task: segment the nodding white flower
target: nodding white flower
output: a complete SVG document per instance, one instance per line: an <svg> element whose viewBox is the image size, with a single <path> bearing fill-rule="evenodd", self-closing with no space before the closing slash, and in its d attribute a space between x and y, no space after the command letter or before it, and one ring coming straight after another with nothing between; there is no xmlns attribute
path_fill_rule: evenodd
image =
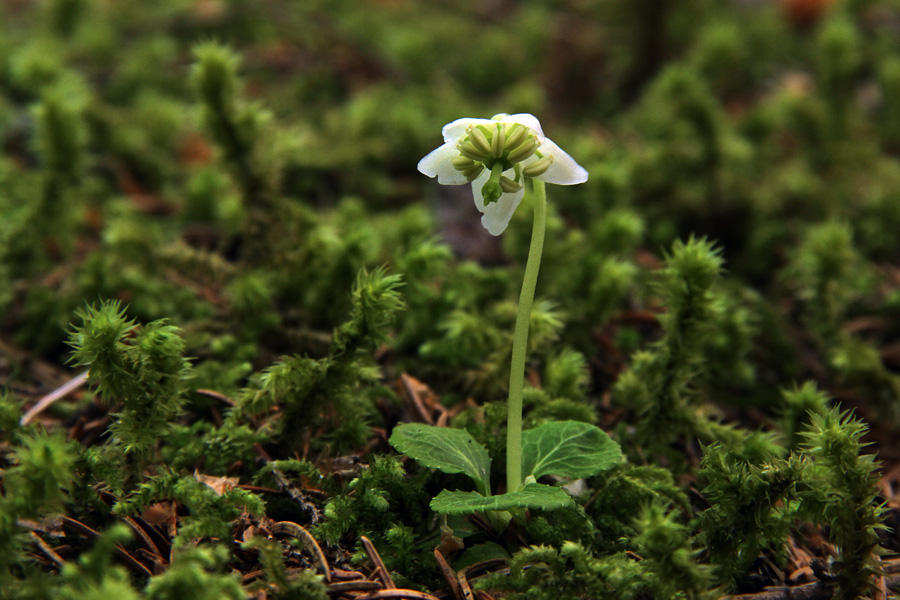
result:
<svg viewBox="0 0 900 600"><path fill-rule="evenodd" d="M538 119L529 113L512 115L500 114L490 119L462 118L445 125L442 132L445 143L420 160L417 170L430 177L437 177L438 183L445 185L456 185L471 183L476 207L482 214L482 225L493 235L498 236L505 230L524 193L524 178L532 178L560 185L572 185L586 182L588 172L552 141L545 137Z"/></svg>

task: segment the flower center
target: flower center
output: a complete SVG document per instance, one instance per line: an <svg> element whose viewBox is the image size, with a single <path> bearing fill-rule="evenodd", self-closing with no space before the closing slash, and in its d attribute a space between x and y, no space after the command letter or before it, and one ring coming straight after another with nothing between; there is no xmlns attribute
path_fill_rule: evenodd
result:
<svg viewBox="0 0 900 600"><path fill-rule="evenodd" d="M533 156L541 143L529 128L517 123L508 124L497 123L489 125L472 125L467 128L466 135L457 145L460 155L452 160L453 166L467 177L467 181L472 181L479 176L484 168L494 171L495 165L499 164L502 172Z"/></svg>

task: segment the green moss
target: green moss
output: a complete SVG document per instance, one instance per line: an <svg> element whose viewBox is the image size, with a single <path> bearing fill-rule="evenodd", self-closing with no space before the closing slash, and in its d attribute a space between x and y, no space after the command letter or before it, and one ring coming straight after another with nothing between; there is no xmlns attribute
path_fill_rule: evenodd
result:
<svg viewBox="0 0 900 600"><path fill-rule="evenodd" d="M900 67L895 0L853 0L804 16L780 2L530 2L498 4L270 0L119 2L54 0L0 5L0 597L125 598L238 597L254 591L274 597L324 598L327 588L317 573L289 571L284 546L260 541L236 551L231 538L272 518L307 519L334 566L369 568L358 536L370 536L400 585L436 592L443 584L432 555L441 533L512 558L512 569L478 585L513 598L682 598L755 591L761 564L783 565L788 526L820 528L838 553L826 567L840 599L869 595L882 514L874 452L890 457L900 412L895 343L900 302L895 270L900 222ZM566 419L594 423L612 432L632 462L582 482L551 481L576 492L576 506L551 515L532 510L495 531L502 518L436 520L427 500L461 481L416 471L385 455L394 424L440 418L466 429L502 463L511 325L531 228L528 205L519 208L502 240L482 236L468 186L442 187L416 173L415 164L439 142L441 126L460 117L502 112L537 114L549 135L590 171L584 186L553 186L524 395L528 425ZM147 581L114 562L114 546L136 547L115 521L164 500L177 506L174 561ZM77 373L65 371L68 357L90 380L23 425L21 415ZM238 486L219 496L192 473L287 490L259 497ZM104 533L92 545L71 531L57 538L51 519L61 512ZM36 534L67 561L55 567L22 523L40 521ZM252 591L231 573L260 568L266 572ZM834 408L825 389L856 408L854 418ZM872 422L879 448L864 448L865 419ZM413 399L401 374L422 382Z"/></svg>

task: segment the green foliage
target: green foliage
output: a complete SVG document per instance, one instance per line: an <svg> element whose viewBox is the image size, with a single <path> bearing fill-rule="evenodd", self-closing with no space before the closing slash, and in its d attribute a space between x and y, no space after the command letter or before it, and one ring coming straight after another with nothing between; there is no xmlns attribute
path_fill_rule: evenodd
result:
<svg viewBox="0 0 900 600"><path fill-rule="evenodd" d="M654 454L665 452L674 442L687 436L708 438L711 425L698 407L696 382L700 365L711 333L717 298L712 288L722 269L722 256L709 241L692 238L685 242L677 241L667 259L660 286L667 312L658 318L665 334L650 350L637 354L629 371L622 374L615 386L617 402L640 416L637 427L639 445Z"/></svg>
<svg viewBox="0 0 900 600"><path fill-rule="evenodd" d="M654 505L663 506L673 506L680 510L687 510L689 505L685 492L678 486L669 470L659 467L626 465L601 474L591 480L595 484L591 487L597 490L596 496L586 509L593 520L596 527L604 537L615 544L616 549L622 549L623 545L630 547L630 541L637 533L634 517L635 507Z"/></svg>
<svg viewBox="0 0 900 600"><path fill-rule="evenodd" d="M661 597L670 598L679 593L690 599L715 597L709 590L711 576L707 567L697 562L697 551L692 548L687 528L678 522L674 513L667 512L660 505L652 504L643 509L636 522L638 533L635 539L640 552L650 565L649 586Z"/></svg>
<svg viewBox="0 0 900 600"><path fill-rule="evenodd" d="M20 437L16 451L8 459L10 464L2 474L3 492L0 496L0 589L13 589L27 581L32 571L31 560L23 553L30 541L21 521L39 519L62 512L74 479L74 465L78 449L58 434L25 433Z"/></svg>
<svg viewBox="0 0 900 600"><path fill-rule="evenodd" d="M397 426L392 433L390 440L391 445L402 453L413 458L423 466L440 470L446 473L464 473L474 481L479 494L483 496L490 494L490 473L491 459L484 447L477 443L467 431L459 429L442 428L421 424L408 423Z"/></svg>
<svg viewBox="0 0 900 600"><path fill-rule="evenodd" d="M73 475L74 462L78 451L59 434L46 435L34 434L23 437L21 445L13 457L14 466L6 471L3 476L4 490L3 503L10 513L21 518L36 518L48 512L57 512L61 510Z"/></svg>
<svg viewBox="0 0 900 600"><path fill-rule="evenodd" d="M202 102L204 123L207 129L222 151L224 157L239 183L246 209L251 216L258 215L261 208L272 208L273 199L271 195L275 182L271 180L271 173L277 172L274 165L266 165L259 138L270 116L257 107L243 103L238 97L240 82L237 73L241 58L226 46L215 42L206 42L197 45L192 51L196 60L192 74L192 81ZM258 236L263 232L252 232Z"/></svg>
<svg viewBox="0 0 900 600"><path fill-rule="evenodd" d="M718 582L729 584L744 577L762 549L779 552L786 542L790 527L794 519L798 485L804 473L802 460L796 454L787 460L771 455L748 457L719 443L706 447L699 474L705 485L702 491L711 506L700 515L705 551L709 561L716 565Z"/></svg>
<svg viewBox="0 0 900 600"><path fill-rule="evenodd" d="M454 271L445 276L440 303L428 309L439 311L430 320L432 336L419 347L419 353L429 367L466 383L469 389L493 397L504 391L509 379L509 360L517 305L505 299L514 297L514 287L520 283L507 272L485 269L468 262L458 264ZM528 344L529 355L543 355L551 353L566 324L566 315L556 303L545 300L537 300L531 314Z"/></svg>
<svg viewBox="0 0 900 600"><path fill-rule="evenodd" d="M584 398L586 389L588 388L590 372L584 355L571 349L564 349L557 355L549 358L544 368L544 375L542 389L550 398L563 398L577 401Z"/></svg>
<svg viewBox="0 0 900 600"><path fill-rule="evenodd" d="M591 476L624 462L620 447L605 432L590 424L571 421L549 422L524 432L522 442L523 476L538 479L546 475L556 475L574 479Z"/></svg>
<svg viewBox="0 0 900 600"><path fill-rule="evenodd" d="M851 304L856 301L871 283L871 274L867 272L860 255L854 247L852 230L848 224L839 222L826 222L810 228L801 239L790 266L784 272L784 278L798 287L797 295L805 304L806 317L811 327L818 331L826 344L834 342L841 321Z"/></svg>
<svg viewBox="0 0 900 600"><path fill-rule="evenodd" d="M502 511L518 508L551 510L571 505L572 500L564 490L535 482L546 474L573 478L586 477L615 466L624 460L619 447L605 432L590 424L571 421L546 423L523 433L522 440L523 476L526 482L523 488L491 496L489 479L491 462L489 454L467 431L421 424L401 424L395 428L389 441L399 451L414 459L425 467L438 469L446 473L464 473L474 481L477 492L443 490L431 502L432 509L442 514L466 514L482 511Z"/></svg>
<svg viewBox="0 0 900 600"><path fill-rule="evenodd" d="M787 447L793 450L798 449L803 438L802 433L807 426L812 415L823 414L828 404L828 399L824 393L817 389L814 383L809 381L800 386L783 392L784 405L781 426L783 432L786 437Z"/></svg>
<svg viewBox="0 0 900 600"><path fill-rule="evenodd" d="M894 148L900 141L900 103L898 99L900 92L900 58L888 54L878 67L879 85L883 95L882 116L881 120L883 124L882 135L885 143Z"/></svg>
<svg viewBox="0 0 900 600"><path fill-rule="evenodd" d="M829 524L829 539L839 548L834 571L837 584L836 598L847 600L863 597L874 587L873 576L881 571L875 556L879 551L878 530L884 528L882 519L885 510L879 498L878 483L878 463L874 455L861 453L865 445L861 439L869 427L848 412L834 407L812 415L809 429L802 434L805 439L803 450L812 457L814 468L802 493L804 512L820 522Z"/></svg>
<svg viewBox="0 0 900 600"><path fill-rule="evenodd" d="M182 412L185 380L190 376L190 363L182 356L184 344L177 328L161 319L140 327L132 320L128 320L118 302L103 302L97 307L89 306L76 314L83 323L70 329L69 342L73 349L72 362L77 365L90 366L89 382L96 387L102 399L108 403L123 403L110 428L114 443L121 446L126 454L148 455L171 428L171 421Z"/></svg>
<svg viewBox="0 0 900 600"><path fill-rule="evenodd" d="M22 410L20 404L17 400L16 396L4 390L0 390L0 441L13 442L17 442L22 429L20 426L20 422L22 415Z"/></svg>
<svg viewBox="0 0 900 600"><path fill-rule="evenodd" d="M555 598L571 598L575 599L602 598L628 599L637 597L640 592L648 588L643 581L645 573L640 563L633 561L622 554L613 555L600 558L593 556L590 551L579 544L570 541L565 543L558 549L547 546L534 546L517 551L510 563L509 575L489 577L481 586L487 589L513 592L504 596L513 600L551 600Z"/></svg>
<svg viewBox="0 0 900 600"><path fill-rule="evenodd" d="M751 154L749 145L737 134L708 85L694 70L677 63L667 67L653 82L634 115L635 125L646 137L647 145L635 160L634 186L637 200L647 202L658 197L668 197L684 208L688 208L693 222L683 227L691 232L706 232L703 221L720 224L715 231L708 232L718 237L731 232L722 230L733 219L740 219L746 212L746 194ZM657 241L669 241L661 238L664 231L657 233ZM666 216L679 217L667 212Z"/></svg>
<svg viewBox="0 0 900 600"><path fill-rule="evenodd" d="M287 573L281 545L258 543L265 576L257 591L235 580L253 550L232 554L235 525L278 516L282 507L235 487L220 496L189 473L229 476L275 488L290 473L327 514L313 534L366 567L358 535L371 537L401 586L432 591L443 587L432 554L442 521L466 546L513 558L513 569L480 585L511 598L680 598L753 590L761 564L783 566L786 535L818 527L838 551L825 569L840 598L868 597L884 510L862 420L871 421L880 456L891 457L900 409L896 351L900 295L894 266L900 249L900 66L896 0L847 0L799 17L792 2L728 2L715 0L476 3L306 1L0 2L0 596L17 599L239 597L255 591L274 597L325 598L324 584L315 572ZM428 501L448 489L474 504L506 506L509 498L477 494L466 476L409 468L385 456L384 433L413 415L398 377L405 372L431 388L425 403L501 461L515 299L529 244L531 218L526 199L501 241L481 236L468 186L440 188L414 171L445 122L499 112L532 112L591 175L586 185L550 188L547 239L528 352L525 425L535 432L590 423L612 430L631 460L592 475L580 470L544 474L539 492L563 508L520 510L501 538L476 527L479 516L435 516ZM169 569L143 582L116 563L114 546L136 547L115 519L169 499L177 503L177 549ZM24 411L64 382L67 328L75 363L90 370L90 389L71 392L37 417L43 432L19 422ZM52 519L61 512L103 532L93 547L71 531L59 539ZM329 461L343 454L368 463L352 482ZM66 563L59 573L41 556L30 523ZM853 403L856 418L831 407L821 388Z"/></svg>
<svg viewBox="0 0 900 600"><path fill-rule="evenodd" d="M130 515L145 509L153 503L172 498L186 506L190 513L180 528L175 540L175 546L187 546L199 539L210 538L222 541L230 540L232 533L232 521L245 512L255 516L261 516L265 511L265 504L257 495L239 488L226 489L220 495L212 488L191 475L181 476L170 470L163 470L159 474L146 478L130 497L119 502L113 508L114 514Z"/></svg>
<svg viewBox="0 0 900 600"><path fill-rule="evenodd" d="M816 41L818 48L817 80L825 98L829 101L829 106L835 126L842 128L834 133L841 134L847 118L855 78L858 74L862 64L862 49L857 28L844 15L838 15L828 21L820 30Z"/></svg>
<svg viewBox="0 0 900 600"><path fill-rule="evenodd" d="M244 543L243 548L248 549L255 549L259 551L260 559L266 574L268 589L264 588L267 593L271 593L272 597L282 600L324 600L328 599L327 590L322 577L309 570L304 570L292 577L288 577L282 556L282 546L274 541L256 537Z"/></svg>
<svg viewBox="0 0 900 600"><path fill-rule="evenodd" d="M193 469L201 465L204 473L212 475L224 475L236 463L252 463L255 456L254 445L266 441L266 437L246 424L239 424L233 419L228 419L219 428L206 421L199 421L189 426L175 426L167 438L168 443L161 451L166 463L174 469Z"/></svg>
<svg viewBox="0 0 900 600"><path fill-rule="evenodd" d="M71 600L79 598L88 598L92 600L101 600L112 597L128 600L137 600L140 596L129 582L128 575L123 567L111 564L114 547L131 538L131 533L124 524L119 524L102 533L95 543L92 549L81 556L77 565L70 563L63 568L62 576L66 584L61 590L61 597Z"/></svg>
<svg viewBox="0 0 900 600"><path fill-rule="evenodd" d="M243 600L246 595L237 577L229 573L215 573L225 565L228 555L224 547L192 547L180 549L175 555L174 559L168 569L161 575L151 578L146 587L146 597L150 600L187 600L193 598L208 600L227 598L231 600Z"/></svg>
<svg viewBox="0 0 900 600"><path fill-rule="evenodd" d="M370 273L364 270L360 271L351 295L352 308L348 319L334 330L327 356L319 359L303 356L284 357L260 376L257 385L244 392L242 409L249 414L263 414L278 404L281 408L281 415L268 434L287 443L290 447L299 447L303 442L302 432L317 428L323 423L331 423L336 428L329 442L337 452L358 447L367 439L368 429L365 421L373 409L366 395L372 390L379 376L370 356L379 345L386 341L389 327L404 304L399 290L402 284L400 275L389 275L381 268Z"/></svg>
<svg viewBox="0 0 900 600"><path fill-rule="evenodd" d="M83 158L83 149L86 133L80 118L77 102L73 102L71 98L62 97L65 90L55 90L46 94L42 102L35 109L35 118L37 125L36 148L42 158L47 177L60 179L52 185L60 185L73 182L79 172L80 162ZM60 210L60 206L46 205L43 210Z"/></svg>
<svg viewBox="0 0 900 600"><path fill-rule="evenodd" d="M272 461L267 464L267 468L259 473L260 476L277 471L289 473L294 473L309 480L313 486L330 494L335 494L338 490L336 484L333 478L325 476L317 466L307 460L293 460L284 460Z"/></svg>
<svg viewBox="0 0 900 600"><path fill-rule="evenodd" d="M372 351L387 340L389 329L398 314L406 305L398 290L403 286L401 275L388 275L384 269L377 269L370 273L364 270L359 273L351 295L352 310L349 319L335 330L332 342L332 352L339 355L350 354L360 351Z"/></svg>
<svg viewBox="0 0 900 600"><path fill-rule="evenodd" d="M497 495L485 496L477 492L471 492L444 490L433 499L430 505L433 510L442 514L469 514L477 512L494 511L506 511L525 508L536 509L548 511L566 507L571 505L572 499L563 489L536 483L527 483L520 489L515 491Z"/></svg>
<svg viewBox="0 0 900 600"><path fill-rule="evenodd" d="M415 545L412 535L400 535L406 528L419 529L429 522L428 495L423 486L428 473L408 476L400 462L393 458L379 456L351 482L343 492L330 498L324 507L325 522L315 527L312 532L319 538L333 544L345 539L351 546L360 547L359 536L366 535L378 549L388 568L404 578L421 577L433 571L433 548L421 548ZM361 559L362 551L357 551L356 557Z"/></svg>
<svg viewBox="0 0 900 600"><path fill-rule="evenodd" d="M852 313L853 308L861 303L871 291L876 281L874 273L854 244L853 230L845 223L829 221L810 228L804 236L790 264L785 268L784 277L798 288L797 295L803 304L801 316L815 333L831 367L840 380L864 385L876 401L882 416L895 423L900 416L896 400L900 387L900 378L886 369L876 348L862 338L846 331L842 324Z"/></svg>

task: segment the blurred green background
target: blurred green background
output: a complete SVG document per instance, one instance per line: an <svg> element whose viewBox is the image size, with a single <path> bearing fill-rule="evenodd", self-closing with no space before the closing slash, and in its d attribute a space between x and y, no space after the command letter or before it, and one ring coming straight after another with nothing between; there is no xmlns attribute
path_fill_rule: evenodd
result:
<svg viewBox="0 0 900 600"><path fill-rule="evenodd" d="M384 265L406 277L409 308L394 338L399 357L432 361L423 371L479 370L474 357L502 348L454 320L468 306L489 320L490 306L513 299L530 229L528 209L520 210L502 240L482 231L467 186L447 189L415 172L416 161L440 143L440 126L459 117L530 111L541 119L547 133L589 170L585 185L551 189L551 228L539 294L555 304L559 336L593 360L597 333L605 330L624 357L655 334L620 320L636 311L659 309L651 273L675 240L705 236L723 252L729 298L750 316L724 344L734 357L766 365L765 389L809 376L831 381L828 372L873 373L893 391L897 303L895 262L900 251L900 3L893 0L614 0L491 2L165 0L153 3L94 0L6 1L0 8L0 331L9 344L60 363L69 355L63 340L75 310L101 299L120 299L141 322L166 317L187 331L189 352L207 372L198 382L235 391L249 373L286 352L322 352L322 340L349 310L348 293L360 268ZM448 357L444 343L456 332L468 356ZM866 351L845 348L847 328ZM752 388L752 366L743 365L741 383ZM806 359L799 347L813 346L816 361Z"/></svg>
<svg viewBox="0 0 900 600"><path fill-rule="evenodd" d="M220 554L196 554L194 572L218 563L258 570L258 555L230 544L236 519L281 518L277 501L237 487L228 498L213 495L191 472L283 487L269 466L280 459L315 489L311 513L324 515L314 532L344 562L365 533L381 548L396 548L388 567L424 589L442 585L432 558L438 526L427 499L456 481L388 459L386 437L397 422L416 420L410 388L455 426L464 426L501 465L512 328L532 224L526 201L500 239L483 231L468 186L443 187L415 170L419 159L441 143L441 126L457 118L527 112L591 174L583 186L549 186L549 227L529 340L525 426L568 419L597 423L612 433L632 461L618 472L589 480L584 506L517 525L521 543L548 543L535 560L565 580L574 560L602 591L612 585L623 598L676 589L690 594L746 580L761 549L779 561L795 519L788 495L804 460L804 520L830 528L830 541L856 557L855 578L871 567L879 518L874 461L860 454L864 426L825 408L832 397L874 423L871 436L890 473L900 456L896 440L900 404L900 0L45 0L0 1L0 452L12 475L0 503L0 562L14 586L61 587L60 578L36 578L30 536L16 522L64 511L104 530L118 520L96 490L111 490L122 512L175 496L180 508L178 540L226 539ZM71 442L18 425L23 410L88 366L92 385L39 415L39 427L66 431ZM68 589L128 581L111 569L104 580L71 575ZM331 477L348 454L373 466ZM708 504L693 487L697 473L714 483ZM771 530L745 519L750 501L769 520ZM743 525L741 544L707 547L734 536L729 517ZM484 541L484 533L457 522L457 532ZM624 552L654 548L657 553L635 562ZM281 547L273 545L262 558L278 565ZM810 411L820 423L804 447ZM843 498L829 508L815 501L832 493ZM82 547L60 549L74 565ZM655 507L635 522L639 502Z"/></svg>

